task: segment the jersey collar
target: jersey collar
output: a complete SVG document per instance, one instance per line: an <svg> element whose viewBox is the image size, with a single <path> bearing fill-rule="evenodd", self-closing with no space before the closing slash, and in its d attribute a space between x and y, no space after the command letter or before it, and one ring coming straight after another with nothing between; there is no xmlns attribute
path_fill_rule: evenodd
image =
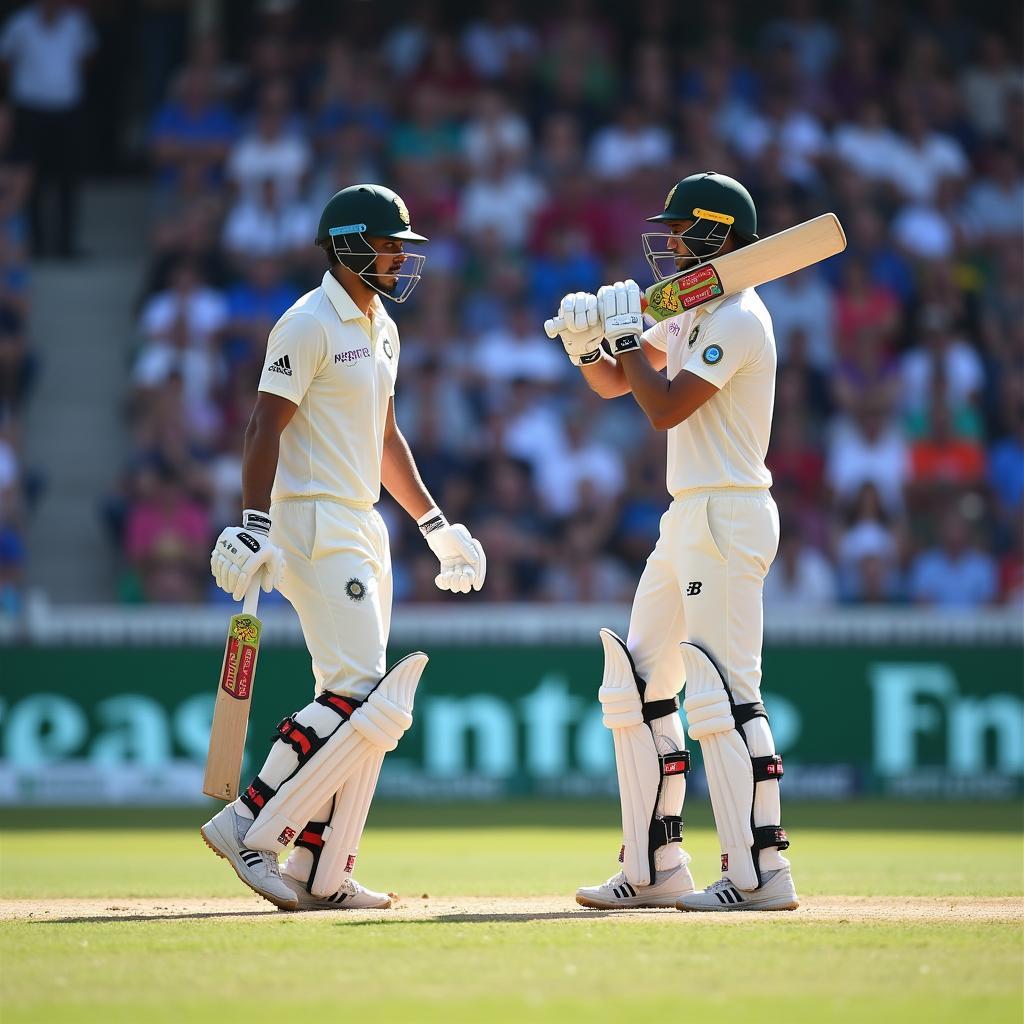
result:
<svg viewBox="0 0 1024 1024"><path fill-rule="evenodd" d="M345 321L357 319L366 319L364 313L358 309L351 297L329 270L323 276L322 287L336 310L341 320Z"/></svg>
<svg viewBox="0 0 1024 1024"><path fill-rule="evenodd" d="M738 299L740 294L738 292L731 295L723 296L719 298L703 304L697 308L696 313L695 320L712 314L722 305L727 302Z"/></svg>

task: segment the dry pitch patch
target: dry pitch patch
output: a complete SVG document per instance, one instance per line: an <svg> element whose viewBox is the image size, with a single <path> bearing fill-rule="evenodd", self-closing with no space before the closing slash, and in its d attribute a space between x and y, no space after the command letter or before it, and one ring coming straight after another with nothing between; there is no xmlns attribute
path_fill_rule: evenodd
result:
<svg viewBox="0 0 1024 1024"><path fill-rule="evenodd" d="M673 910L602 911L579 908L571 898L559 896L507 898L473 897L435 899L428 897L399 899L391 910L336 910L316 912L316 916L369 921L503 922L548 921L567 924L605 919L645 921L665 920L685 927L684 921L732 925L766 919L763 913L715 913L681 914ZM1008 923L1024 921L1024 897L874 897L830 896L806 898L797 911L769 915L787 920L832 923ZM0 900L0 920L54 924L84 923L105 921L182 920L253 917L292 917L255 896L224 899L115 899Z"/></svg>

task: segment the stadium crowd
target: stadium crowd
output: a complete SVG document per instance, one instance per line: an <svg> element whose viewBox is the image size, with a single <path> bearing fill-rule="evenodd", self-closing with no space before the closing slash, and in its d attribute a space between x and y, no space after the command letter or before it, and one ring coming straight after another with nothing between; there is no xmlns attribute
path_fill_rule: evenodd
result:
<svg viewBox="0 0 1024 1024"><path fill-rule="evenodd" d="M257 4L246 34L196 33L159 87L147 134L154 209L151 258L128 385L133 455L104 514L123 569L124 600L216 601L207 566L211 537L239 514L241 445L270 325L323 274L324 256L311 244L321 205L340 186L378 180L400 191L428 244L424 280L396 316L403 342L396 411L428 485L451 519L469 522L489 554L486 601L628 601L665 509L664 444L630 400L598 400L541 327L564 293L628 277L649 282L639 236L676 179L703 168L729 173L748 185L758 204L762 237L830 209L840 215L850 242L844 256L759 289L774 318L780 365L770 462L784 535L765 589L770 607L904 602L966 608L1024 600L1021 547L1024 464L1024 73L1010 44L1018 18L981 27L948 2L838 6L791 0L760 21L726 0L704 7L698 30L677 4L655 1L614 18L609 4L569 0L554 10L491 0L461 20L446 18L447 5L427 1L398 23L377 5L337 5L347 13L328 27L290 0ZM436 601L434 560L405 516L386 497L380 506L391 528L398 601ZM0 427L0 503L5 459L16 414Z"/></svg>

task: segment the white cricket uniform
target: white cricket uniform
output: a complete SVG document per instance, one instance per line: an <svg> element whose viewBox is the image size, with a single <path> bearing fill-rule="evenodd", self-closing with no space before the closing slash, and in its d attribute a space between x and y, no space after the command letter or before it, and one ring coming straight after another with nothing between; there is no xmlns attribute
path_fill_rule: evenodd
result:
<svg viewBox="0 0 1024 1024"><path fill-rule="evenodd" d="M640 675L648 682L647 700L673 696L680 691L684 670L678 644L685 639L699 645L716 661L737 704L760 701L763 581L778 548L779 514L769 491L772 481L764 461L770 437L777 359L770 315L753 288L657 324L643 335L645 342L667 353L667 371L670 379L684 369L708 380L721 389L684 421L668 431L667 486L674 499L662 518L659 539L646 564L635 595L627 643Z"/></svg>
<svg viewBox="0 0 1024 1024"><path fill-rule="evenodd" d="M376 297L373 320L366 318L329 271L319 287L300 298L279 320L270 334L259 390L286 398L298 406L281 435L279 460L272 495L272 541L285 551L286 567L281 591L296 609L310 655L318 694L324 690L363 699L384 674L392 603L392 578L389 542L384 521L373 507L380 497L382 452L388 405L394 393L400 348L397 328Z"/></svg>

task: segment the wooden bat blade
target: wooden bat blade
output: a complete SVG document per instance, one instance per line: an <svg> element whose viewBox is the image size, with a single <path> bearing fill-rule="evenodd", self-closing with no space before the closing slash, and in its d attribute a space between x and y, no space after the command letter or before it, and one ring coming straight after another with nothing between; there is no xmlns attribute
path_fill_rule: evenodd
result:
<svg viewBox="0 0 1024 1024"><path fill-rule="evenodd" d="M845 234L836 214L827 213L650 286L643 295L642 308L655 322L668 319L716 299L787 276L839 253L847 247Z"/></svg>
<svg viewBox="0 0 1024 1024"><path fill-rule="evenodd" d="M237 798L262 627L261 621L254 615L244 611L230 620L216 699L203 784L203 793L229 802Z"/></svg>

